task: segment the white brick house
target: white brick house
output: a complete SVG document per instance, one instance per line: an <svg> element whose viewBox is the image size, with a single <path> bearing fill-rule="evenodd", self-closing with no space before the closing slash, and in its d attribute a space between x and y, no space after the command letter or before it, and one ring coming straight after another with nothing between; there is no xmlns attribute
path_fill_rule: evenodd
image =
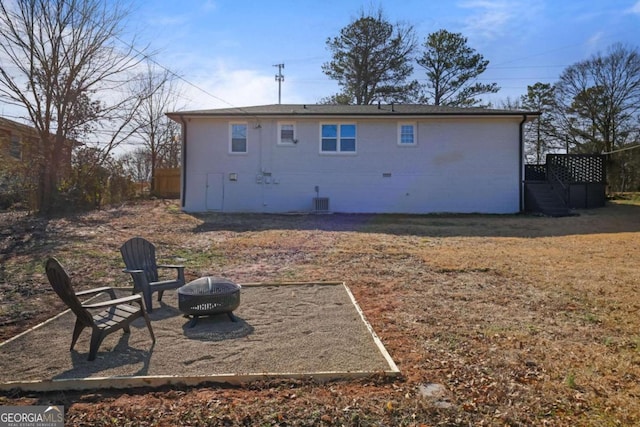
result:
<svg viewBox="0 0 640 427"><path fill-rule="evenodd" d="M167 115L182 125L183 143L183 164L181 190L182 208L188 212L308 212L316 210L351 213L515 213L522 210L523 153L522 124L538 117L539 113L523 111L436 107L424 105L279 105L173 112Z"/></svg>

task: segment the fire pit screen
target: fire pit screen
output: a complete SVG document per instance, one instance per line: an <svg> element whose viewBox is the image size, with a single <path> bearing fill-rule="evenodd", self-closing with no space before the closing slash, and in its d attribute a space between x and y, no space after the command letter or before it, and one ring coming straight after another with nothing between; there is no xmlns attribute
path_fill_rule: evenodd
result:
<svg viewBox="0 0 640 427"><path fill-rule="evenodd" d="M226 313L232 321L236 321L232 312L240 305L240 292L241 286L223 278L217 277L202 277L186 284L178 289L178 296L179 308L184 314L193 316L192 320L189 327L193 327L197 322L199 316L213 315L217 314Z"/></svg>

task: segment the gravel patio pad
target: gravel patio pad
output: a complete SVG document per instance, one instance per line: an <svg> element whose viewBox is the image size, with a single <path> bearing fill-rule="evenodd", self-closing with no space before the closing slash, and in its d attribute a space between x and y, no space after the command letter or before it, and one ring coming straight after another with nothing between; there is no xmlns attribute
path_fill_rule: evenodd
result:
<svg viewBox="0 0 640 427"><path fill-rule="evenodd" d="M305 283L301 284L242 284L240 307L234 313L239 321L231 322L226 314L200 318L195 327L189 329L189 320L179 311L176 291L166 291L160 306L154 300L154 311L150 315L156 339L154 346L142 318L133 323L130 334L115 332L106 338L99 349L97 359L92 362L87 361L90 331L84 330L73 352L69 348L75 317L69 310L0 345L0 389L20 388L26 390L62 390L182 384L191 385L208 382L220 382L236 384L267 378L314 378L320 380L360 377L380 373L397 375L397 368L363 316L349 289L342 283Z"/></svg>

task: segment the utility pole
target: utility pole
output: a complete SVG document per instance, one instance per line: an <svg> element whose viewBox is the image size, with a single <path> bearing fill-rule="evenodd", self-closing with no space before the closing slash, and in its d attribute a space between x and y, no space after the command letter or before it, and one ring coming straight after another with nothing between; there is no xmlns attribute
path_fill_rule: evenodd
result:
<svg viewBox="0 0 640 427"><path fill-rule="evenodd" d="M281 85L284 80L284 76L282 73L282 69L284 69L284 63L283 63L273 65L274 67L278 67L278 74L275 75L275 79L278 83L278 104L281 104Z"/></svg>

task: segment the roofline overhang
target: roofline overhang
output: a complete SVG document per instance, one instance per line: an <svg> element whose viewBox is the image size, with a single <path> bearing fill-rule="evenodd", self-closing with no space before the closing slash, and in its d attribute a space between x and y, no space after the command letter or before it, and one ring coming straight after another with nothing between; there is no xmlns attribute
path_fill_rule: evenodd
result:
<svg viewBox="0 0 640 427"><path fill-rule="evenodd" d="M399 112L386 112L377 114L365 113L327 113L307 112L303 113L291 112L275 112L271 113L265 112L260 113L242 112L235 113L231 112L187 112L171 112L165 114L171 119L175 121L192 118L251 118L255 119L264 118L289 118L293 117L300 118L355 118L379 119L380 118L389 119L401 117L406 118L464 118L473 117L509 118L520 119L524 116L528 122L540 116L541 112L525 112L521 111L505 112L445 112L423 113Z"/></svg>

